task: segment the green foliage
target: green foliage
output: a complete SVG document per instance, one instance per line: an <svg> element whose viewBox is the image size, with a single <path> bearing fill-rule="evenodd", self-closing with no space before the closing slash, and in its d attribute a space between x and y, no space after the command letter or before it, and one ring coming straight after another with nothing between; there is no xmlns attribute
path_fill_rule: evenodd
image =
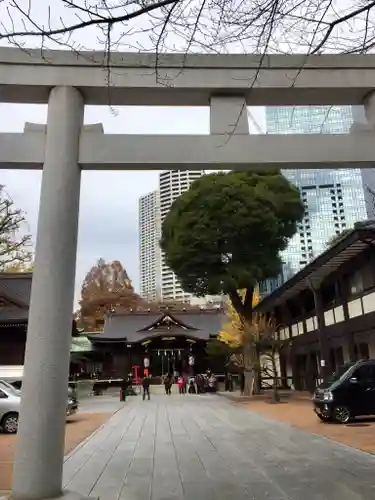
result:
<svg viewBox="0 0 375 500"><path fill-rule="evenodd" d="M163 222L161 246L166 256L166 263L177 275L186 291L200 296L222 293L232 295L239 289L252 289L257 282L266 278L274 277L280 272L281 266L279 252L285 249L289 239L296 232L296 225L303 215L303 208L298 190L289 183L278 171L258 172L235 172L209 174L197 180L192 187L175 201Z"/></svg>
<svg viewBox="0 0 375 500"><path fill-rule="evenodd" d="M209 357L223 357L227 358L233 351L233 349L227 344L219 340L220 339L213 338L208 341L206 347L206 352Z"/></svg>
<svg viewBox="0 0 375 500"><path fill-rule="evenodd" d="M328 247L326 248L330 248L347 236L352 230L353 229L348 228L337 234L333 235L327 242L326 246Z"/></svg>

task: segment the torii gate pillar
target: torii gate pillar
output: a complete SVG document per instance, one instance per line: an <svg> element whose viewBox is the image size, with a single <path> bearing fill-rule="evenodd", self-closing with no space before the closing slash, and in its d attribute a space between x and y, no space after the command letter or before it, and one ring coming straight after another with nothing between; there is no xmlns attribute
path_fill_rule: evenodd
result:
<svg viewBox="0 0 375 500"><path fill-rule="evenodd" d="M22 403L13 477L12 497L17 500L38 500L57 497L62 494L62 479L70 348L71 344L71 330L77 244L81 170L78 164L80 132L83 124L84 108L83 98L77 89L70 87L54 87L50 93L48 105L47 132L37 234L35 270L33 274L31 300L25 358L25 372L22 390Z"/></svg>

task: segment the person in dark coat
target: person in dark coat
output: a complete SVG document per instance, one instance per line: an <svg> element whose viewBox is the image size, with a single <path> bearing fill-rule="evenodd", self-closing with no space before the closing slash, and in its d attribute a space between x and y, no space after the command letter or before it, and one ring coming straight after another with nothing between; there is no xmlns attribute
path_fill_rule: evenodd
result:
<svg viewBox="0 0 375 500"><path fill-rule="evenodd" d="M194 378L190 379L189 384L188 393L191 394L196 394L196 390L194 382Z"/></svg>
<svg viewBox="0 0 375 500"><path fill-rule="evenodd" d="M172 378L170 374L169 374L165 377L164 382L164 383L166 395L171 395L172 382Z"/></svg>
<svg viewBox="0 0 375 500"><path fill-rule="evenodd" d="M146 394L149 401L150 399L150 383L151 381L149 376L145 376L142 380L143 396L143 400L145 400L146 396Z"/></svg>

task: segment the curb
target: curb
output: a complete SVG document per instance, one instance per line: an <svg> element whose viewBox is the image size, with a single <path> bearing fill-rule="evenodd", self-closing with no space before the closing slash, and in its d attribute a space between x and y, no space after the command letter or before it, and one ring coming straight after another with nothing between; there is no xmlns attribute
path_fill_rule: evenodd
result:
<svg viewBox="0 0 375 500"><path fill-rule="evenodd" d="M90 434L85 438L74 448L66 455L64 457L63 463L67 462L73 455L77 452L90 440L105 427L114 416L120 411L124 409L125 408L118 408L111 416L108 420L96 429Z"/></svg>

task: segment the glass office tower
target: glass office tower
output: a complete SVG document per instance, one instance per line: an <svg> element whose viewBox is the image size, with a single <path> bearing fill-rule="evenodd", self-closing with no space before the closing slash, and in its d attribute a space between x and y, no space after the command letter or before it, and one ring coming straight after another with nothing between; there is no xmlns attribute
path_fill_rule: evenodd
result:
<svg viewBox="0 0 375 500"><path fill-rule="evenodd" d="M305 209L304 217L298 228L297 232L282 255L283 261L293 273L297 272L326 249L327 242L333 235L338 234L344 229L353 227L354 223L367 218L364 184L361 169L303 169L283 170L284 175L295 185L299 188ZM349 133L353 122L353 112L351 107L329 107L325 106L313 107L295 107L266 107L267 134L308 134L329 133L334 134Z"/></svg>

